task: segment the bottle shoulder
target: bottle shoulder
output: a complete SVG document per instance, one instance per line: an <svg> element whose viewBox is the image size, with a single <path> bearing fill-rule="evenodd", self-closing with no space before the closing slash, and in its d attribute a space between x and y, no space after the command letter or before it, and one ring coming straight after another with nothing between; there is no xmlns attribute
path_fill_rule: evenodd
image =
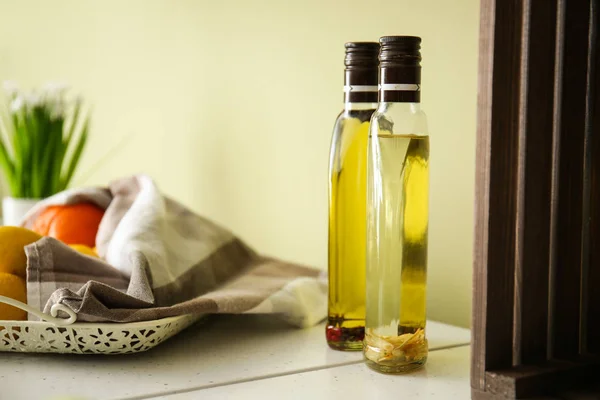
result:
<svg viewBox="0 0 600 400"><path fill-rule="evenodd" d="M340 112L337 117L335 121L348 120L356 120L359 122L368 122L376 111L376 107L369 109L345 109Z"/></svg>
<svg viewBox="0 0 600 400"><path fill-rule="evenodd" d="M361 112L358 116L353 113L343 112L338 116L333 133L330 148L330 158L329 169L331 174L341 171L345 165L355 166L360 165L366 165L366 160L370 123L370 117L374 110L372 110L368 113Z"/></svg>
<svg viewBox="0 0 600 400"><path fill-rule="evenodd" d="M346 109L342 110L335 120L333 132L333 140L340 140L343 133L344 132L349 133L354 131L360 127L369 124L372 116L375 112L375 108L371 109L359 110L350 110Z"/></svg>
<svg viewBox="0 0 600 400"><path fill-rule="evenodd" d="M426 114L417 103L381 103L372 117L371 124L371 132L386 131L387 134L411 135L428 136L429 134L427 118Z"/></svg>

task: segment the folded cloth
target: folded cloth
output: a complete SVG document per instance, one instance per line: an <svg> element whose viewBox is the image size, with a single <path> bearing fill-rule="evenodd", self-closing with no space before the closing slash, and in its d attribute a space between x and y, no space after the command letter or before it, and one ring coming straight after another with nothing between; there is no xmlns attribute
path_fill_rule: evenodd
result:
<svg viewBox="0 0 600 400"><path fill-rule="evenodd" d="M28 304L47 313L54 304L63 304L78 314L78 321L99 322L136 322L192 313L276 313L292 324L303 327L313 325L326 317L326 282L318 270L261 256L226 229L192 212L182 205L163 195L149 177L141 175L115 181L106 188L69 189L39 203L24 217L23 227L31 227L37 216L48 206L84 202L92 202L106 210L96 237L97 250L102 260L80 254L57 240L47 237L26 247Z"/></svg>

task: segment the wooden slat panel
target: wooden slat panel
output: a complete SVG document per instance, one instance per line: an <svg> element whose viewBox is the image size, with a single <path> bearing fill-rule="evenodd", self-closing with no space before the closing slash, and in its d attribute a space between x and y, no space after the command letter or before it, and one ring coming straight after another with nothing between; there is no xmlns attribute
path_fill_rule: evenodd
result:
<svg viewBox="0 0 600 400"><path fill-rule="evenodd" d="M522 14L522 0L501 1L483 0L481 6L481 19L477 149L475 237L474 252L474 281L472 385L476 390L485 387L485 370L510 367L512 363L512 337L514 278L517 182L520 61Z"/></svg>
<svg viewBox="0 0 600 400"><path fill-rule="evenodd" d="M564 390L581 387L596 382L596 378L600 372L600 363L596 360L579 360L578 362L560 361L549 361L539 365L519 366L506 370L489 371L486 375L486 393L493 394L495 399L521 399L544 395L552 395Z"/></svg>
<svg viewBox="0 0 600 400"><path fill-rule="evenodd" d="M520 128L519 186L523 189L519 192L517 243L518 254L516 268L515 347L514 364L533 363L545 360L547 355L548 308L548 293L550 250L550 235L551 199L554 107L554 91L557 8L557 0L526 0L526 22L523 34L524 43L522 89L525 100L522 105L522 122Z"/></svg>
<svg viewBox="0 0 600 400"><path fill-rule="evenodd" d="M563 61L564 41L565 37L564 30L565 18L564 14L565 8L565 0L558 0L557 5L556 46L555 66L554 105L553 141L552 193L550 201L551 203L551 236L549 289L548 342L548 358L550 359L553 352L552 345L554 338L553 324L554 326L553 312L555 304L556 260L557 249L558 201L558 191L560 178L559 169L560 143L560 131L561 127L560 122L561 113L562 87Z"/></svg>
<svg viewBox="0 0 600 400"><path fill-rule="evenodd" d="M556 223L556 248L553 315L552 320L553 341L552 346L553 356L557 358L574 358L579 353L581 292L582 242L583 175L586 85L587 81L587 62L589 15L590 0L567 0L565 9L563 66L561 112L558 201L558 213Z"/></svg>
<svg viewBox="0 0 600 400"><path fill-rule="evenodd" d="M587 281L588 290L587 295L587 351L600 355L600 87L600 78L598 74L598 68L600 64L600 52L597 48L597 38L599 21L598 10L598 1L595 0L593 10L593 35L592 33L593 43L589 48L595 52L591 54L592 68L590 87L590 132L589 144L590 148L590 227L589 246L590 254Z"/></svg>
<svg viewBox="0 0 600 400"><path fill-rule="evenodd" d="M594 30L590 30L590 4L596 7L599 0L482 0L477 157L476 228L474 256L474 297L472 395L474 399L512 399L523 396L551 396L564 389L596 381L600 373L599 357L579 355L586 336L590 338L588 349L597 352L600 335L600 231L600 130L600 103L595 66L598 61ZM544 361L548 348L551 356L563 360ZM597 28L597 8L593 8L593 26Z"/></svg>
<svg viewBox="0 0 600 400"><path fill-rule="evenodd" d="M595 383L588 386L570 390L560 393L561 400L596 400L600 399L600 384Z"/></svg>
<svg viewBox="0 0 600 400"><path fill-rule="evenodd" d="M585 105L584 154L583 197L582 218L583 222L582 243L581 297L580 345L579 348L581 354L586 354L587 350L588 312L588 301L590 270L590 263L591 251L590 247L591 211L591 190L592 144L591 137L593 114L593 103L594 91L593 89L595 56L596 50L595 46L596 34L594 24L592 24L593 17L591 14L593 9L590 9L590 23L588 33L587 72ZM593 4L593 0L589 3Z"/></svg>

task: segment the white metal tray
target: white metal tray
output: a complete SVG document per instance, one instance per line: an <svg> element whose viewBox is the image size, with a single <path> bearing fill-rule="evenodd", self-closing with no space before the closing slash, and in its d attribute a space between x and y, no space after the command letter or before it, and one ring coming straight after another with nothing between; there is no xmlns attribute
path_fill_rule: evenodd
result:
<svg viewBox="0 0 600 400"><path fill-rule="evenodd" d="M77 315L72 310L61 304L53 305L50 316L13 299L0 295L0 303L10 304L38 317L43 321L8 321L0 320L0 352L60 353L75 354L128 354L146 351L154 347L188 327L200 319L202 315L185 315L149 321L130 323L89 323L85 322L77 323ZM59 312L63 312L69 317L59 318Z"/></svg>

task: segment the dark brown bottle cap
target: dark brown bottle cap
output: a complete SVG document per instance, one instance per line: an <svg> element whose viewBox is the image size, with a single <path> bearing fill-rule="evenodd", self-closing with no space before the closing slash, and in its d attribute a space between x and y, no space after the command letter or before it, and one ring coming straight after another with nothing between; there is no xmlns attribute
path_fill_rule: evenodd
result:
<svg viewBox="0 0 600 400"><path fill-rule="evenodd" d="M420 50L421 46L421 38L413 36L387 36L380 38L381 48L379 56L380 65L379 88L379 101L384 102L420 102L421 64L421 55Z"/></svg>
<svg viewBox="0 0 600 400"><path fill-rule="evenodd" d="M377 103L377 91L379 62L378 58L380 47L379 43L373 42L350 42L345 44L345 58L344 62L345 66L344 94L344 101L352 103L362 102Z"/></svg>
<svg viewBox="0 0 600 400"><path fill-rule="evenodd" d="M380 49L380 44L376 42L349 42L345 44L345 63L346 69L366 68L371 69L377 69L379 66L379 62L378 57Z"/></svg>

